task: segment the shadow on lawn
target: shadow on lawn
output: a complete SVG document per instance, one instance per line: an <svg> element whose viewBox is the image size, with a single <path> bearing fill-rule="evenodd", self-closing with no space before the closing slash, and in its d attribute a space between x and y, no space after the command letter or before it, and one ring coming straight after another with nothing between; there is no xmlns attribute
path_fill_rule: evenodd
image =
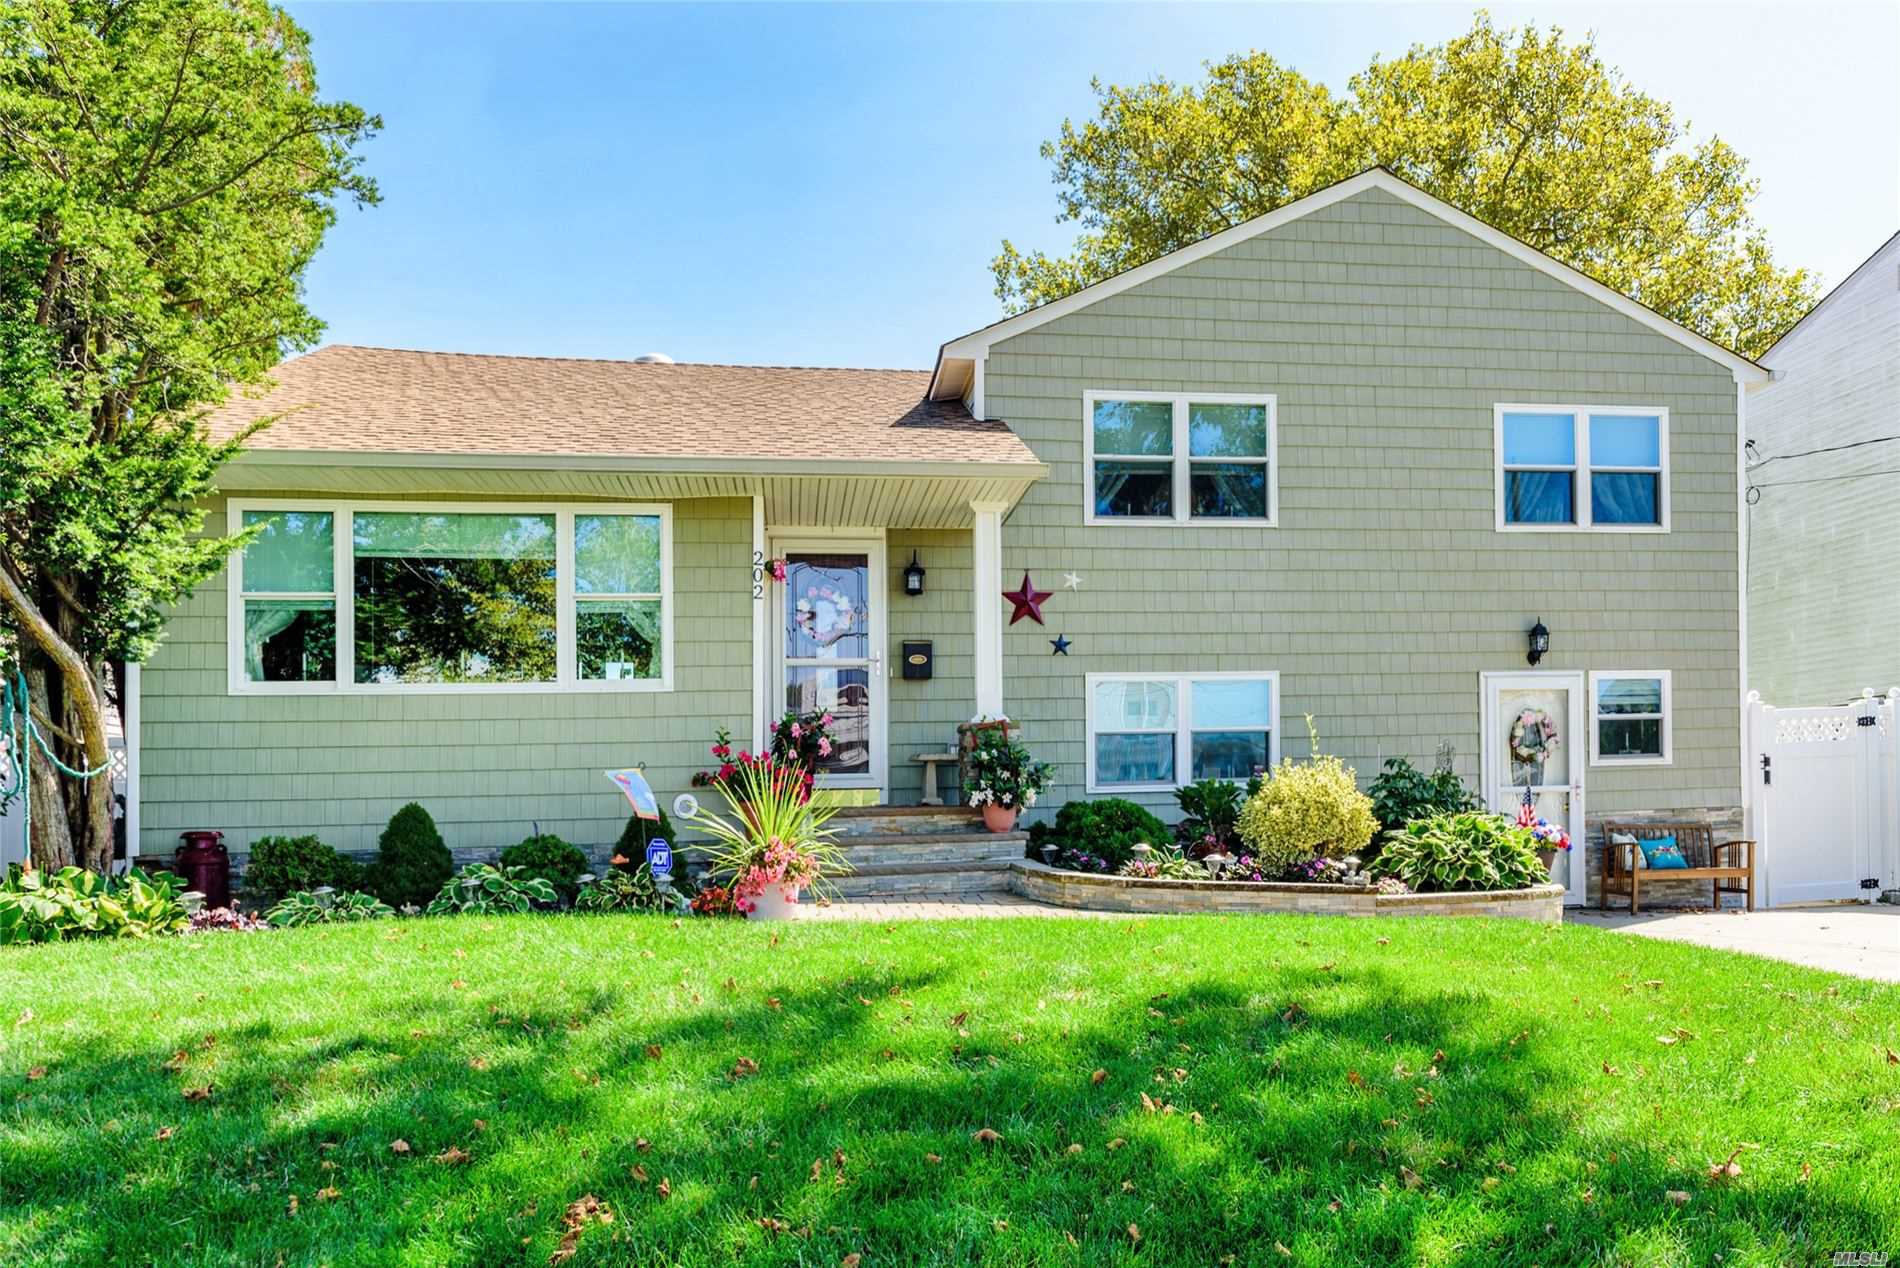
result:
<svg viewBox="0 0 1900 1268"><path fill-rule="evenodd" d="M426 1236L432 1263L545 1263L565 1204L591 1191L619 1216L584 1233L575 1263L667 1260L833 1263L855 1250L869 1263L974 1262L1281 1262L1273 1245L1332 1262L1402 1262L1430 1246L1436 1263L1469 1264L1597 1259L1619 1244L1688 1248L1690 1215L1663 1200L1668 1188L1693 1188L1707 1246L1774 1244L1815 1220L1879 1246L1880 1214L1840 1193L1749 1183L1715 1191L1695 1182L1703 1162L1636 1139L1577 1135L1579 1098L1604 1094L1581 1071L1553 1064L1539 1023L1479 993L1420 992L1378 970L1261 969L1252 995L1223 967L1158 994L1138 974L1089 986L1112 1005L1101 1021L1063 1033L1025 1017L954 1019L934 976L874 973L765 1000L716 991L656 1028L615 1016L617 997L602 989L569 1006L503 1014L442 997L397 1001L368 1029L290 1052L268 1019L217 1037L214 1098L200 1106L180 1101L194 1074L163 1071L172 1050L78 1046L2 1120L12 1138L0 1180L17 1262L221 1262L281 1251L285 1261L380 1262ZM465 1166L429 1161L453 1143L475 1155ZM733 1074L740 1055L758 1062L757 1074ZM1003 1138L985 1146L971 1136L986 1126ZM301 1214L285 1214L286 1193L301 1194Z"/></svg>

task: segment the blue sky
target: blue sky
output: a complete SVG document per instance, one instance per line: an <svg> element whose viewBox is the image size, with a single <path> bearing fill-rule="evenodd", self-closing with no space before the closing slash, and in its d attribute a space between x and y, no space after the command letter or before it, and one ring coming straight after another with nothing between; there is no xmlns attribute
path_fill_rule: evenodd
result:
<svg viewBox="0 0 1900 1268"><path fill-rule="evenodd" d="M926 367L941 342L1000 315L987 266L1001 238L1057 251L1068 242L1038 144L1092 109L1089 80L1194 79L1202 62L1257 47L1337 88L1370 58L1465 31L1472 9L1442 5L1090 6L298 4L290 8L313 35L322 91L382 113L387 128L366 150L385 202L368 212L346 208L307 278L310 303L330 325L327 341L480 352L622 358L659 350L684 361ZM1532 20L1598 34L1601 51L1646 91L1673 102L1699 135L1720 134L1747 156L1764 189L1755 207L1782 258L1838 281L1900 225L1900 6L1640 6L1491 6L1500 24Z"/></svg>

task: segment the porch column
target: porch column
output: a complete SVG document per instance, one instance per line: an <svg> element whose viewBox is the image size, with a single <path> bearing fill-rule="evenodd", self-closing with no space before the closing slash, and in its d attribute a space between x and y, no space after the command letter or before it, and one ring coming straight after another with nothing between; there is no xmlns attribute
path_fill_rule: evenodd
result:
<svg viewBox="0 0 1900 1268"><path fill-rule="evenodd" d="M975 704L977 717L998 717L1003 715L1002 649L1003 645L1000 600L1002 581L1002 518L1006 508L1005 504L973 502L972 552Z"/></svg>

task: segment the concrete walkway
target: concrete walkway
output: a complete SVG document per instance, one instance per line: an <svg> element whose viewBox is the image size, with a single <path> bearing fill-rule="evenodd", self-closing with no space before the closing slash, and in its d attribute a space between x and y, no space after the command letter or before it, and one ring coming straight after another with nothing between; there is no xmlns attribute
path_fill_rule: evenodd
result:
<svg viewBox="0 0 1900 1268"><path fill-rule="evenodd" d="M1637 916L1588 908L1565 911L1566 922L1725 950L1745 952L1836 972L1878 980L1900 982L1900 906L1843 904L1755 911L1727 910L1655 911Z"/></svg>

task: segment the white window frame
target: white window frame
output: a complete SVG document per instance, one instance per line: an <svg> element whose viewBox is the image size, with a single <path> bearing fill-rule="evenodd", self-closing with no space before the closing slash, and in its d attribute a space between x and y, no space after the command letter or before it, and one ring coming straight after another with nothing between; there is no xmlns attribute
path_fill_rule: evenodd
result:
<svg viewBox="0 0 1900 1268"><path fill-rule="evenodd" d="M1273 528L1278 526L1279 499L1277 441L1277 396L1269 393L1169 392L1100 389L1083 392L1083 508L1085 526L1160 525L1211 527ZM1172 516L1097 516L1093 419L1096 403L1104 401L1163 402L1172 404L1172 454L1166 457L1172 468L1171 502ZM1196 462L1265 464L1267 468L1267 517L1193 517L1188 513L1192 465ZM1191 458L1189 454L1189 408L1191 404L1264 406L1267 418L1266 454L1258 458ZM1103 454L1103 460L1161 463L1160 456Z"/></svg>
<svg viewBox="0 0 1900 1268"><path fill-rule="evenodd" d="M1087 793L1172 792L1193 782L1192 741L1195 732L1191 688L1194 682L1246 680L1268 682L1270 689L1268 724L1269 738L1268 769L1278 766L1281 743L1280 725L1281 707L1279 671L1176 671L1132 672L1085 673L1085 785ZM1097 776L1097 722L1095 710L1096 685L1115 681L1168 682L1174 686L1176 697L1175 758L1175 780L1143 783L1101 784ZM1135 733L1123 728L1110 728L1109 734ZM1140 733L1167 734L1165 730L1147 729Z"/></svg>
<svg viewBox="0 0 1900 1268"><path fill-rule="evenodd" d="M503 694L619 692L667 692L673 690L675 663L672 506L662 503L394 501L346 501L317 499L233 498L227 502L227 532L240 533L245 512L295 511L331 513L333 520L333 592L317 595L245 594L243 590L243 551L233 551L227 565L227 686L229 695L442 694L498 695ZM530 683L354 683L354 617L353 520L358 512L550 515L556 520L556 595L557 679ZM662 676L650 679L594 680L576 676L575 515L640 515L660 517ZM314 682L250 682L245 672L243 639L245 599L310 598L334 600L337 631L335 680ZM619 595L590 595L579 601L619 599Z"/></svg>
<svg viewBox="0 0 1900 1268"><path fill-rule="evenodd" d="M1670 670L1593 670L1588 674L1587 706L1590 734L1589 761L1592 766L1622 767L1627 766L1667 766L1673 764L1673 717L1672 676ZM1620 679L1652 679L1661 681L1661 711L1659 715L1643 714L1621 714L1601 715L1598 711L1598 681ZM1644 720L1653 717L1659 719L1662 744L1660 755L1605 755L1600 752L1600 723L1604 720Z"/></svg>
<svg viewBox="0 0 1900 1268"><path fill-rule="evenodd" d="M1495 528L1502 533L1666 533L1670 531L1670 479L1669 408L1662 406L1618 406L1521 403L1507 403L1494 405ZM1568 414L1572 421L1575 463L1571 464L1515 464L1510 470L1571 471L1575 522L1560 524L1507 522L1506 467L1504 460L1504 421L1506 413ZM1658 418L1659 467L1591 466L1589 447L1589 415L1647 417ZM1592 519L1591 475L1596 473L1611 474L1620 472L1652 473L1658 475L1658 522L1654 524L1595 524Z"/></svg>

